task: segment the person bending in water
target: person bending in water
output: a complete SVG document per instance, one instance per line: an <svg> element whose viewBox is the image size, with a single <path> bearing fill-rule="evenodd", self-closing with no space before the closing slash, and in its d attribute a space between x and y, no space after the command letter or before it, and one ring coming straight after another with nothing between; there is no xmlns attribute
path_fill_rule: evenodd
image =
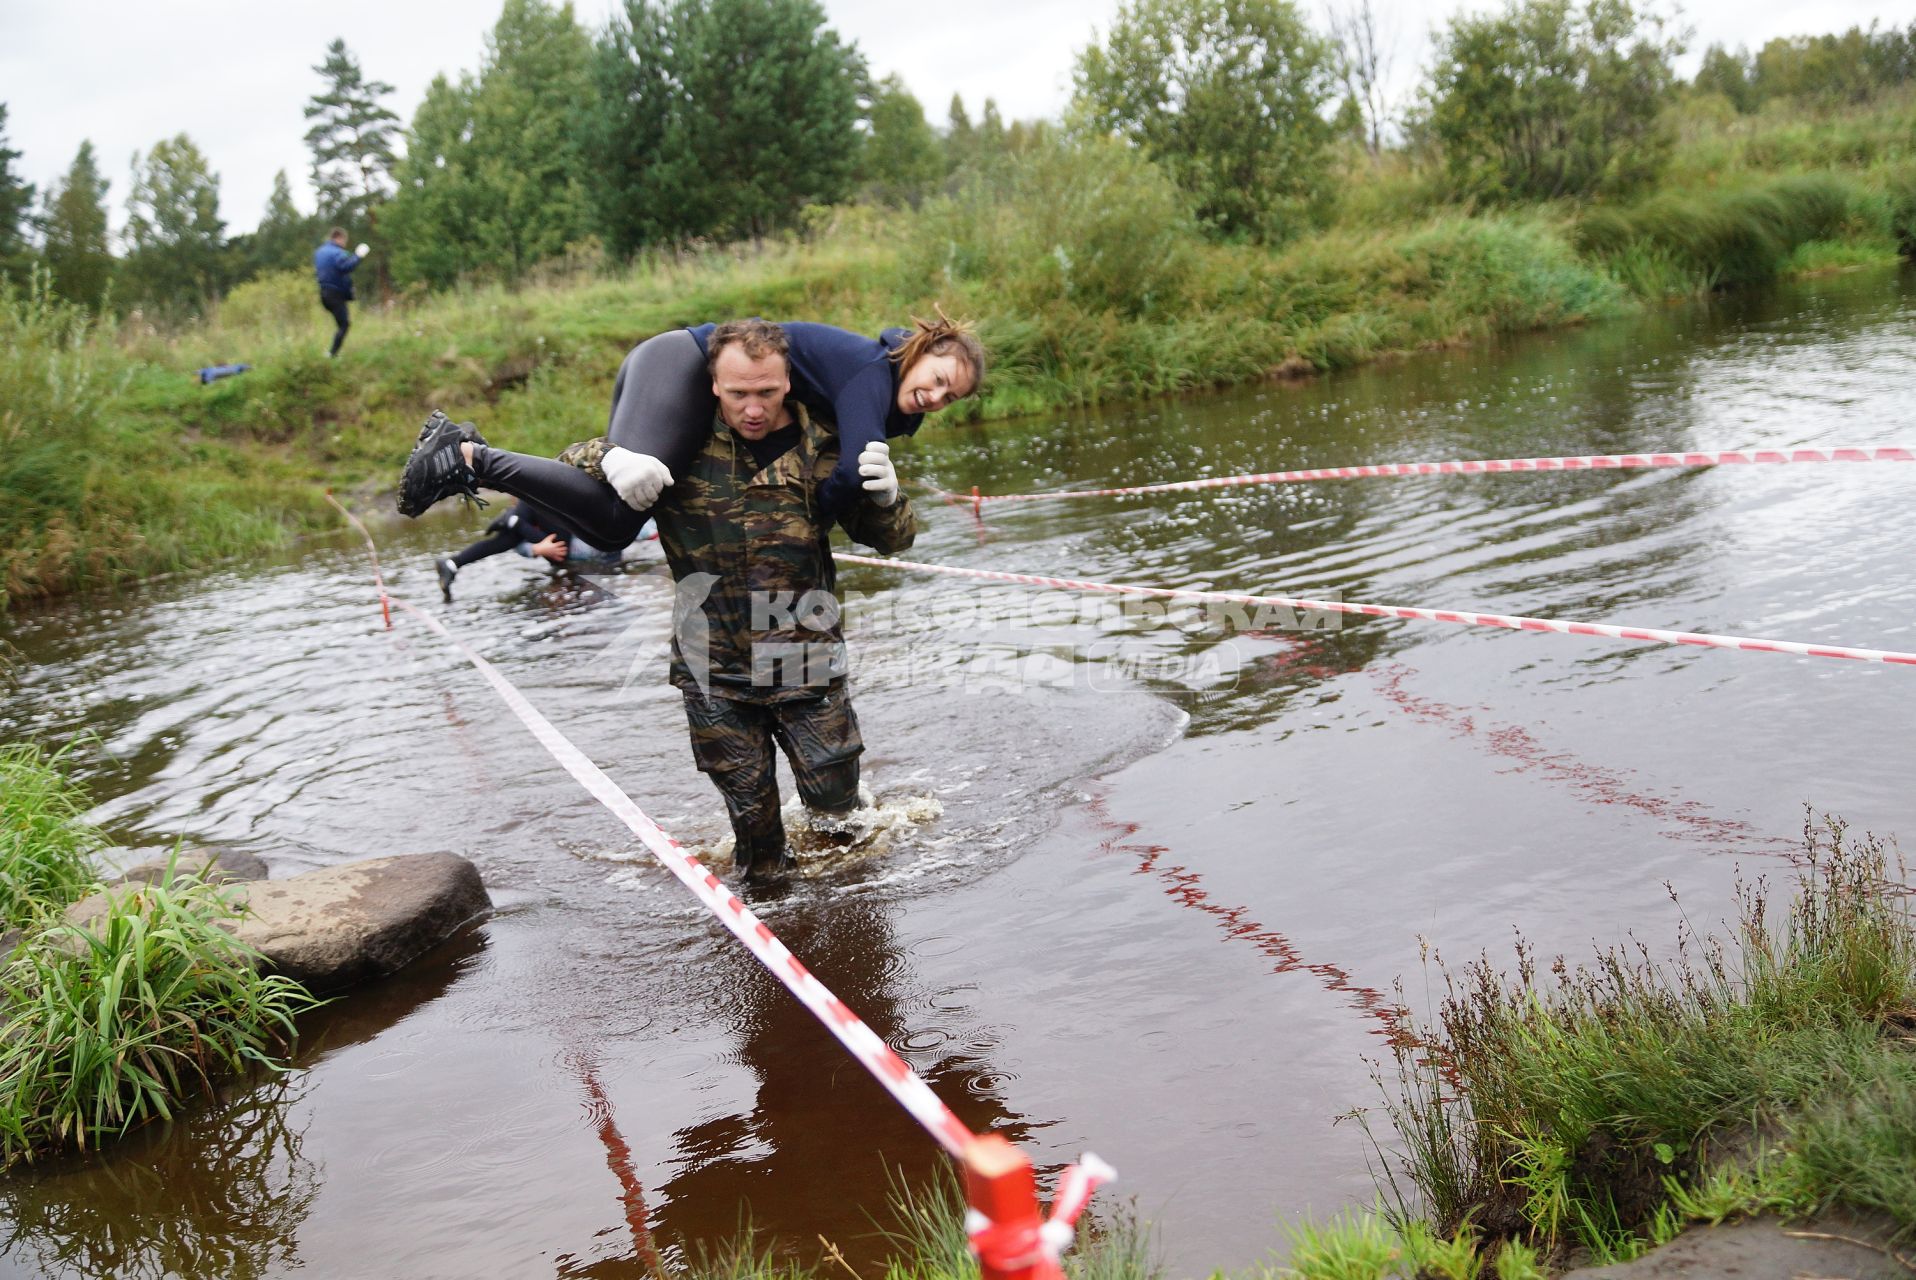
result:
<svg viewBox="0 0 1916 1280"><path fill-rule="evenodd" d="M682 692L694 759L724 798L735 837L735 867L754 880L792 866L780 809L773 744L783 749L804 803L825 813L846 813L858 805L862 739L846 685L848 664L837 604L830 532L834 521L855 540L888 555L909 548L917 532L914 512L883 449L860 468L861 486L833 519L823 515L815 493L840 464L842 440L794 394L786 331L764 320L743 320L716 326L705 338L710 386L718 408L701 448L653 508L663 549L677 585L670 680ZM560 457L593 475L617 446L603 438L571 446Z"/></svg>
<svg viewBox="0 0 1916 1280"><path fill-rule="evenodd" d="M600 472L591 476L555 460L488 447L475 428L435 413L424 426L402 476L397 509L412 518L450 495L476 496L479 485L502 491L528 504L547 526L570 528L596 546L620 550L637 536L652 505L709 440L715 406L708 363L714 324L660 333L630 351L617 376ZM889 329L875 339L818 323L794 322L780 326L787 338L791 398L839 436L838 463L820 485L818 498L827 518L855 505L868 453L887 454L886 437L914 434L925 416L976 392L985 373L986 353L969 324L952 321L940 310L935 321L914 320L912 329Z"/></svg>
<svg viewBox="0 0 1916 1280"><path fill-rule="evenodd" d="M621 561L621 552L608 552L562 530L547 531L524 503L516 503L509 511L493 520L487 527L487 535L454 555L440 558L435 564L444 599L450 604L452 597L452 585L460 569L481 559L509 552L545 560L556 567L563 566L590 570L616 567Z"/></svg>

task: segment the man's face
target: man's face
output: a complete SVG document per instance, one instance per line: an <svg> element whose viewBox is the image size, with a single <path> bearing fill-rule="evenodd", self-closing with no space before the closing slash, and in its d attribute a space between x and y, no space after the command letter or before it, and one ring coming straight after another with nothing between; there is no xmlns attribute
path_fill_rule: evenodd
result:
<svg viewBox="0 0 1916 1280"><path fill-rule="evenodd" d="M718 401L720 416L729 427L747 440L758 440L792 421L783 404L790 391L788 368L784 357L775 354L756 359L747 355L740 344L725 346L718 355L713 372L713 391Z"/></svg>

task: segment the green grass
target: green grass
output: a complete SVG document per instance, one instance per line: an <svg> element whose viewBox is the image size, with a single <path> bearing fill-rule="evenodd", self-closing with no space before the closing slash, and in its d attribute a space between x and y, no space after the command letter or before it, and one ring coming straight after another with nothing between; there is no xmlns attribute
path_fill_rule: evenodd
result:
<svg viewBox="0 0 1916 1280"><path fill-rule="evenodd" d="M1830 1204L1885 1214L1902 1240L1916 1236L1916 940L1901 868L1878 841L1852 839L1839 822L1808 831L1808 861L1784 919L1771 920L1769 891L1761 881L1739 888L1736 935L1727 943L1683 933L1674 963L1659 963L1642 947L1609 950L1587 967L1555 962L1544 974L1521 946L1514 976L1481 961L1446 977L1446 994L1421 1046L1400 1050L1398 1087L1387 1108L1400 1137L1385 1178L1398 1228L1425 1216L1438 1233L1475 1229L1491 1240L1520 1240L1559 1260L1573 1251L1598 1261L1623 1260L1667 1238L1682 1221L1762 1210L1805 1211ZM1754 1165L1723 1155L1725 1138L1759 1134L1766 1142Z"/></svg>
<svg viewBox="0 0 1916 1280"><path fill-rule="evenodd" d="M257 973L258 955L220 926L237 914L230 888L169 876L163 883L115 890L105 913L85 926L50 925L21 943L0 975L0 1165L9 1165L70 1147L89 1149L150 1119L171 1117L178 1101L206 1092L218 1075L277 1066L268 1050L294 1035L293 1017L316 1002L290 979Z"/></svg>
<svg viewBox="0 0 1916 1280"><path fill-rule="evenodd" d="M9 924L22 932L0 970L0 1168L70 1147L86 1149L154 1117L170 1117L179 1101L204 1092L217 1075L276 1065L268 1050L293 1035L293 1016L315 1003L295 982L258 972L258 955L221 926L237 914L232 890L169 873L160 884L115 888L103 913L80 927L66 923L62 910L98 887L87 855L104 842L83 820L85 798L63 773L64 756L16 743L0 748L0 888Z"/></svg>
<svg viewBox="0 0 1916 1280"><path fill-rule="evenodd" d="M49 755L32 743L0 744L0 928L23 929L37 925L48 914L84 897L96 882L88 855L102 843L98 835L81 821L87 805L83 794L61 771L63 753Z"/></svg>

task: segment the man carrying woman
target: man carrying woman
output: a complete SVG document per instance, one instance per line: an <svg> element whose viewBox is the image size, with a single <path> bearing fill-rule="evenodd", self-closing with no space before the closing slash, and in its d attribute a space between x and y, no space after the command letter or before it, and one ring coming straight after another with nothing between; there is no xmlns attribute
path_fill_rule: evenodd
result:
<svg viewBox="0 0 1916 1280"><path fill-rule="evenodd" d="M707 361L714 324L657 334L629 352L615 381L600 480L558 461L489 447L475 429L442 418L428 419L402 478L397 506L403 515L414 516L455 493L472 498L481 484L524 501L551 526L568 528L594 545L615 551L635 540L651 505L706 443L715 407ZM887 437L913 434L926 415L975 393L985 373L985 351L969 325L952 321L939 310L934 321L915 320L912 329L888 329L875 339L826 325L796 321L778 326L787 336L792 397L838 435L839 464L819 487L818 497L828 518L859 500L860 470L870 453L888 453Z"/></svg>
<svg viewBox="0 0 1916 1280"><path fill-rule="evenodd" d="M759 879L791 867L775 772L775 746L783 749L803 802L825 814L843 814L858 806L862 739L847 687L848 662L837 608L830 525L886 555L904 550L915 537L915 518L881 443L868 450L859 492L832 517L824 516L818 492L838 470L842 442L793 395L789 341L781 327L758 319L717 325L705 335L708 376L716 408L698 451L681 465L675 485L651 507L679 595L669 679L683 696L695 762L722 794L734 832L734 866L742 877ZM602 438L571 446L558 464L597 483L617 447Z"/></svg>

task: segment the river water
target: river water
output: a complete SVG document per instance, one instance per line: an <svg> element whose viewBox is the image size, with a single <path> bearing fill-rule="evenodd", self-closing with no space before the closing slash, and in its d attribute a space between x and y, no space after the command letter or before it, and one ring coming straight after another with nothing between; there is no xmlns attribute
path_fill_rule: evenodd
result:
<svg viewBox="0 0 1916 1280"><path fill-rule="evenodd" d="M1737 872L1788 877L1808 806L1883 834L1916 830L1908 747L1916 670L1396 621L1149 616L1078 596L859 567L844 573L869 782L892 825L756 907L799 956L917 1067L970 1126L1005 1133L1052 1170L1088 1146L1112 1162L1175 1275L1272 1259L1288 1223L1372 1198L1362 1133L1336 1117L1379 1100L1371 1079L1396 981L1427 1006L1425 954L1508 957L1514 934L1577 957L1631 934L1668 951L1677 917L1666 883L1702 928L1724 916ZM25 1276L632 1276L732 1237L747 1220L802 1260L829 1238L860 1268L886 1252L875 1232L890 1179L925 1180L941 1159L929 1140L543 752L453 651L412 620L382 632L361 543L345 535L275 558L14 614L0 623L16 658L0 739L97 737L79 767L124 858L176 841L254 851L280 876L367 856L449 849L479 865L499 910L413 970L309 1018L294 1069L113 1148L0 1180L0 1270ZM1916 650L1916 466L1882 465L1366 480L988 507L984 519L926 497L916 560L1086 579L1470 609ZM1490 348L1433 353L1317 381L1010 424L930 429L900 450L907 474L995 493L1147 483L1256 470L1407 460L1916 441L1915 280L1866 272ZM472 537L476 516L373 523L394 591L437 611L672 833L709 848L726 832L715 794L693 768L662 658L671 598L653 544L617 575L574 584L507 556L469 567L442 608L430 561Z"/></svg>

